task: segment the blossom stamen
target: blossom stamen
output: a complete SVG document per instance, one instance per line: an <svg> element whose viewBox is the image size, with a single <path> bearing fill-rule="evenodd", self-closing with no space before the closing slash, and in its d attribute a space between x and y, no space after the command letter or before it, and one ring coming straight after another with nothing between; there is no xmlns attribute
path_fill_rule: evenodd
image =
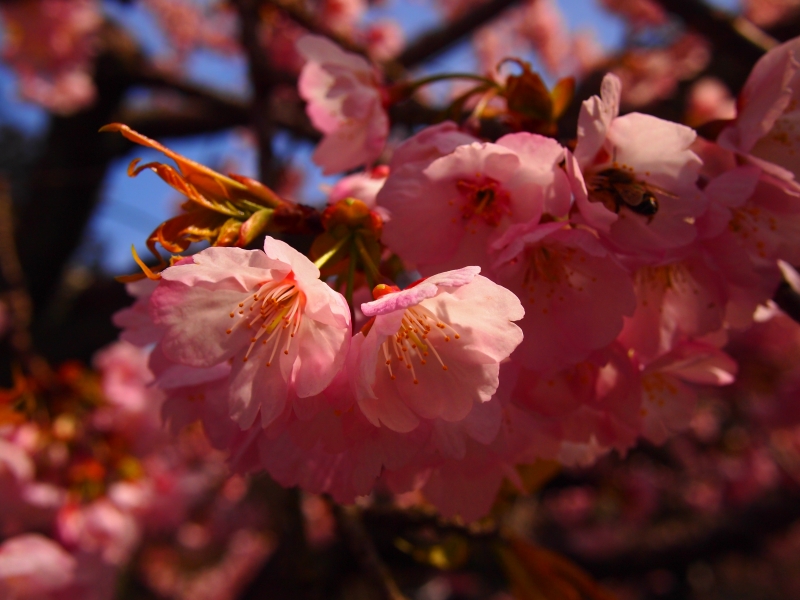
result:
<svg viewBox="0 0 800 600"><path fill-rule="evenodd" d="M461 209L462 218L468 222L480 220L491 226L497 226L502 217L511 213L509 194L501 188L499 182L493 179L479 176L477 181L466 180L462 179L456 183L456 187L466 200Z"/></svg>
<svg viewBox="0 0 800 600"><path fill-rule="evenodd" d="M285 281L269 282L263 284L248 300L238 303L239 314L243 316L246 310L249 316L237 322L234 327L225 331L229 334L240 323L244 322L249 329L256 329L250 340L250 344L242 360L246 362L260 338L263 345L267 345L270 341L274 341L269 361L265 364L270 367L279 346L283 348L283 353L288 356L292 340L295 336L302 320L303 296L292 281ZM232 318L234 313L229 313Z"/></svg>
<svg viewBox="0 0 800 600"><path fill-rule="evenodd" d="M460 335L453 327L437 318L427 309L421 306L415 306L406 310L401 322L401 327L394 336L391 336L381 345L386 359L385 363L389 371L391 380L397 379L391 369L391 359L389 351L390 340L398 361L406 367L411 373L415 384L419 383L412 360L415 355L422 367L428 363L426 359L431 351L444 371L449 369L434 346L428 339L428 334L434 329L430 323L434 323L442 335L444 342L451 342L451 337L447 334L446 330L452 333L455 339L459 339Z"/></svg>

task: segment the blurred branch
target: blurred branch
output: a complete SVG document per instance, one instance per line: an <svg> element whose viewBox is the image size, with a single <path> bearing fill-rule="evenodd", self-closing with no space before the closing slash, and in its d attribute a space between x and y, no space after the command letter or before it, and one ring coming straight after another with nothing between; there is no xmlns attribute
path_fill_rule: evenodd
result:
<svg viewBox="0 0 800 600"><path fill-rule="evenodd" d="M381 600L407 600L399 589L390 571L379 555L372 540L366 530L362 519L360 507L354 506L344 507L331 500L329 504L334 515L340 532L355 556L364 573L380 593Z"/></svg>
<svg viewBox="0 0 800 600"><path fill-rule="evenodd" d="M312 33L324 36L328 38L346 50L368 57L367 51L361 46L355 43L346 36L341 35L325 26L314 14L309 11L299 2L290 0L266 0L265 4L276 7L297 23Z"/></svg>
<svg viewBox="0 0 800 600"><path fill-rule="evenodd" d="M701 0L657 0L664 9L683 20L689 28L694 30L707 38L717 50L736 57L741 61L745 61L750 65L754 64L762 54L775 45L775 41L754 25L740 18L733 18L720 11L713 9Z"/></svg>
<svg viewBox="0 0 800 600"><path fill-rule="evenodd" d="M239 15L240 40L248 61L249 75L254 94L251 106L251 122L255 130L259 151L259 168L260 180L267 185L272 185L280 169L275 163L272 148L272 141L274 126L270 112L270 97L276 83L275 75L260 42L259 33L261 18L259 7L261 0L236 0L234 4Z"/></svg>
<svg viewBox="0 0 800 600"><path fill-rule="evenodd" d="M246 120L247 114L247 103L217 93L210 89L187 82L168 72L143 64L141 70L135 75L133 83L158 88L164 88L180 92L183 96L200 101L216 112L232 115L241 120Z"/></svg>
<svg viewBox="0 0 800 600"><path fill-rule="evenodd" d="M412 68L446 50L452 45L479 28L486 25L503 12L521 0L491 0L473 8L467 12L439 28L422 35L409 45L393 62L407 69Z"/></svg>
<svg viewBox="0 0 800 600"><path fill-rule="evenodd" d="M13 206L9 184L4 178L0 178L0 270L7 287L4 295L7 301L10 314L10 344L15 357L21 362L27 372L35 376L40 383L47 384L51 378L51 372L46 362L35 352L29 328L33 311L31 299L26 286L24 272L18 256L14 224Z"/></svg>
<svg viewBox="0 0 800 600"><path fill-rule="evenodd" d="M108 22L103 28L101 38L101 51L96 60L95 77L97 100L92 106L73 115L52 117L45 144L45 151L32 170L29 181L27 202L23 205L17 230L19 257L27 279L35 317L33 335L37 338L37 329L46 314L46 308L60 282L64 267L83 239L84 230L98 200L101 183L109 163L123 146L116 140L96 133L99 128L112 120L132 82L132 75L145 60L129 34Z"/></svg>
<svg viewBox="0 0 800 600"><path fill-rule="evenodd" d="M751 553L758 551L769 542L771 535L783 533L788 530L789 526L800 518L800 491L793 489L778 489L775 493L744 508L716 515L696 518L692 521L657 524L648 529L642 528L637 537L636 546L623 552L609 553L601 557L586 557L570 546L563 531L558 527L543 533L542 539L548 547L563 553L580 564L596 577L607 577L622 576L632 573L646 573L654 569L664 568L681 574L693 563L698 560L708 561L716 557L736 552Z"/></svg>
<svg viewBox="0 0 800 600"><path fill-rule="evenodd" d="M782 42L787 41L795 37L800 36L800 10L796 9L793 13L783 19L779 22L771 26L767 29L767 33L776 39Z"/></svg>

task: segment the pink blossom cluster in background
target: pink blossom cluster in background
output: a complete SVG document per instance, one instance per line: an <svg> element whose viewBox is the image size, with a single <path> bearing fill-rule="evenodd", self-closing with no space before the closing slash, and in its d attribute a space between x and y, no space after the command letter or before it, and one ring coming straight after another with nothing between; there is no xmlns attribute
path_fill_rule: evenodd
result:
<svg viewBox="0 0 800 600"><path fill-rule="evenodd" d="M95 100L95 88L92 80L93 62L102 18L97 0L25 0L18 2L3 3L0 8L5 32L2 58L18 74L21 97L41 105L56 114L68 114L90 105Z"/></svg>
<svg viewBox="0 0 800 600"><path fill-rule="evenodd" d="M215 3L205 8L194 0L144 0L143 4L156 16L174 52L172 59L177 66L181 65L191 52L199 48L206 48L225 54L232 54L240 51L236 40L236 22L233 12L225 9L224 5Z"/></svg>
<svg viewBox="0 0 800 600"><path fill-rule="evenodd" d="M593 469L590 480L544 492L536 525L536 537L590 565L614 565L646 553L649 546L661 547L663 552L678 552L695 547L697 540L709 540L729 530L739 515L774 510L775 498L800 482L800 413L798 409L798 359L800 355L800 326L772 305L758 310L755 323L746 331L732 335L727 350L743 365L734 385L705 390L687 432L670 440L663 448L635 450L633 460L602 459ZM760 558L728 557L713 559L700 555L694 558L713 575L720 593L730 597L742 593L764 598L793 598L800 589L797 567L798 528L777 531ZM640 597L647 592L658 596L677 591L680 583L669 571L646 565L639 571L646 574L637 582L627 582L615 590L621 598ZM744 524L737 535L747 537L749 528L758 529L755 519L740 518ZM694 581L688 577L695 593L702 592L702 581Z"/></svg>
<svg viewBox="0 0 800 600"><path fill-rule="evenodd" d="M399 493L417 489L445 515L474 519L487 513L504 477L521 486L515 466L546 458L567 465L588 465L613 449L623 455L642 438L660 445L691 424L699 392L736 381L738 363L725 349L730 338L752 329L756 312L769 300L782 276L778 262L800 263L800 191L794 130L800 39L775 48L756 65L739 99L738 113L715 142L699 138L691 128L642 113L619 114L623 83L613 73L604 77L599 94L582 103L574 148L523 130L489 142L450 121L423 129L394 148L387 168L371 169L387 148L386 90L367 61L310 35L297 43L307 61L299 85L313 123L326 135L313 157L329 174L363 166L372 170L343 179L331 204L361 200L381 225L385 256L395 255L422 278L404 289L382 282L351 312L344 297L322 280L317 265L285 243L267 236L263 251L210 247L163 270L159 281L131 285L137 304L117 316L125 340L152 348L149 361L156 385L167 397L163 413L174 429L200 419L214 447L229 450L229 461L239 471L266 470L276 481L348 502L377 488Z"/></svg>
<svg viewBox="0 0 800 600"><path fill-rule="evenodd" d="M0 480L4 489L0 501L0 530L5 541L0 545L0 597L17 599L88 600L110 599L115 596L119 574L131 568L135 555L144 580L167 597L183 598L179 583L186 587L198 578L217 579L217 599L235 592L270 551L270 539L260 531L265 525L263 508L248 511L247 482L229 476L222 454L210 448L199 430L186 430L176 439L161 428L160 411L164 395L152 386L146 353L126 342L119 342L97 354L95 362L101 379L77 365L64 365L58 373L61 393L52 398L48 408L35 405L35 387L22 396L32 416L26 420L17 413L3 412L0 427ZM170 567L170 559L157 556L158 545L167 545L174 553L191 551L202 557L202 549L216 547L210 555L221 554L221 561L206 558L204 568L192 576L173 564L172 588L160 584L156 573ZM234 570L224 562L231 557L241 565Z"/></svg>

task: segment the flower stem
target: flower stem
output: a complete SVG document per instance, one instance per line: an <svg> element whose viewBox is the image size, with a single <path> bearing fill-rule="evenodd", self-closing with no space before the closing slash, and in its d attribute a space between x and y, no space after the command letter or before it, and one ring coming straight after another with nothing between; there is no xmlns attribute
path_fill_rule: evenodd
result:
<svg viewBox="0 0 800 600"><path fill-rule="evenodd" d="M353 300L354 282L358 256L356 252L357 236L353 235L351 242L349 256L349 262L346 282L345 297L351 311L351 318L354 314ZM354 317L351 321L354 322Z"/></svg>
<svg viewBox="0 0 800 600"><path fill-rule="evenodd" d="M345 244L349 240L351 239L351 236L346 236L339 240L333 247L314 262L314 264L318 269L322 269Z"/></svg>
<svg viewBox="0 0 800 600"><path fill-rule="evenodd" d="M380 275L378 268L374 263L362 241L357 235L355 238L355 245L362 262L363 262L365 269L365 274L372 288L380 277Z"/></svg>
<svg viewBox="0 0 800 600"><path fill-rule="evenodd" d="M468 73L442 73L428 76L411 82L407 84L410 90L415 90L427 84L450 79L464 79L477 81L494 86L498 84L493 80L484 76Z"/></svg>

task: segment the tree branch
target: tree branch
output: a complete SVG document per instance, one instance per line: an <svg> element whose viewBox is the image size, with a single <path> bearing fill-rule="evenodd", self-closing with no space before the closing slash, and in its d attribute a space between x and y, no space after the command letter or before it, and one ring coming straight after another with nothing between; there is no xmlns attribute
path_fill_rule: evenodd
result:
<svg viewBox="0 0 800 600"><path fill-rule="evenodd" d="M259 37L260 14L259 9L260 0L236 0L234 3L239 15L240 39L248 60L249 76L255 94L251 105L251 122L255 130L259 149L259 168L260 180L267 185L272 184L280 170L273 159L272 144L274 125L270 112L270 98L276 82L272 68L261 45Z"/></svg>
<svg viewBox="0 0 800 600"><path fill-rule="evenodd" d="M355 506L343 507L330 500L330 505L336 520L340 533L347 543L364 573L380 593L381 600L407 600L398 587L390 571L381 558L364 526L359 508Z"/></svg>
<svg viewBox="0 0 800 600"><path fill-rule="evenodd" d="M477 29L487 24L507 9L521 1L519 0L491 0L476 7L443 26L420 36L397 57L393 62L407 69L412 68L446 50L452 45Z"/></svg>
<svg viewBox="0 0 800 600"><path fill-rule="evenodd" d="M683 20L688 27L705 36L717 50L735 57L751 65L776 43L766 33L762 32L754 25L745 26L743 19L733 18L720 11L713 9L701 0L657 0L666 10Z"/></svg>
<svg viewBox="0 0 800 600"><path fill-rule="evenodd" d="M328 38L346 50L368 57L366 49L352 41L349 37L341 35L327 27L300 3L289 0L266 0L266 4L276 7L297 23L312 33L324 36Z"/></svg>

